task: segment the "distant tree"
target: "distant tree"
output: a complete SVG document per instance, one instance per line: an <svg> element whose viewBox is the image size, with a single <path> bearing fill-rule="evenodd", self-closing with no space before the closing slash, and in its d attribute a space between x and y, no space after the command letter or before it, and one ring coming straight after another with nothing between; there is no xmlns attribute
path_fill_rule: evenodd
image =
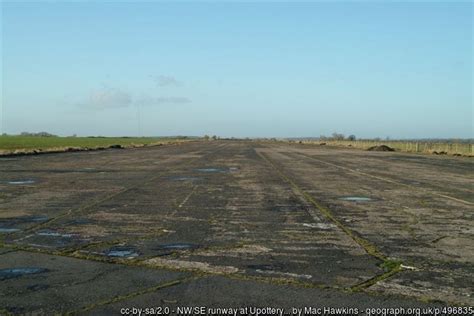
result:
<svg viewBox="0 0 474 316"><path fill-rule="evenodd" d="M213 140L217 140L218 137L215 135L213 135L212 138Z"/></svg>
<svg viewBox="0 0 474 316"><path fill-rule="evenodd" d="M206 141L210 139L210 136L206 134L206 136L205 134L203 138L205 139L203 140L207 140Z"/></svg>
<svg viewBox="0 0 474 316"><path fill-rule="evenodd" d="M347 138L347 140L351 141L355 141L356 140L356 136L352 134L351 136L350 134Z"/></svg>
<svg viewBox="0 0 474 316"><path fill-rule="evenodd" d="M319 139L322 140L327 140L327 137L324 135L320 135Z"/></svg>
<svg viewBox="0 0 474 316"><path fill-rule="evenodd" d="M345 137L344 134L342 134L334 132L332 135L332 139L335 140L344 140Z"/></svg>
<svg viewBox="0 0 474 316"><path fill-rule="evenodd" d="M44 132L40 132L35 135L35 136L42 137L52 137L56 136L51 134L47 132L42 131Z"/></svg>
<svg viewBox="0 0 474 316"><path fill-rule="evenodd" d="M21 132L20 136L37 137L57 137L56 135L46 132L31 133L29 132Z"/></svg>

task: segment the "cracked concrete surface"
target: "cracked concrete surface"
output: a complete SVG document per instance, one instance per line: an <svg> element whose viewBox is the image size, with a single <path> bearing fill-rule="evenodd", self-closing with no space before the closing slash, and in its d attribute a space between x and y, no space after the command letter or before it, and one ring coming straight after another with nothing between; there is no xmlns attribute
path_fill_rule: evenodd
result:
<svg viewBox="0 0 474 316"><path fill-rule="evenodd" d="M99 152L82 152L0 159L0 313L20 314L29 312L98 314L117 311L124 306L218 305L219 301L238 306L275 304L284 307L312 305L317 294L319 304L362 307L366 306L409 306L430 304L473 305L474 250L473 245L473 162L468 158L437 157L386 152L372 152L280 143L215 141L189 143L181 145ZM46 269L42 274L11 274L11 270L25 267ZM24 184L10 184L23 179L32 179ZM88 290L92 287L98 291L94 298Z"/></svg>

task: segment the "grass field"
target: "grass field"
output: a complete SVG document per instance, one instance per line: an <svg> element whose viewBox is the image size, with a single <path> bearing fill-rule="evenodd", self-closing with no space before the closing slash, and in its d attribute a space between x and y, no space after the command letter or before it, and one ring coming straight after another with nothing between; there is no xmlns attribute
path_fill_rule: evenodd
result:
<svg viewBox="0 0 474 316"><path fill-rule="evenodd" d="M107 147L113 145L121 145L125 147L131 146L152 145L169 143L171 142L184 141L185 138L148 137L138 137L140 138L128 137L45 137L23 136L0 136L0 151L7 152L22 150L39 150L58 149L71 147L78 148L90 148Z"/></svg>

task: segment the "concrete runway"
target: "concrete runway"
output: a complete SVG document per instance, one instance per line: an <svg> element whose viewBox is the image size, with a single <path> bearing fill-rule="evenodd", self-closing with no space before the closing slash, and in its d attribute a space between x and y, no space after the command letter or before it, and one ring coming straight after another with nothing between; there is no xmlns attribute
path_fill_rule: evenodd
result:
<svg viewBox="0 0 474 316"><path fill-rule="evenodd" d="M212 141L169 146L0 158L0 315L30 313L119 314L122 308L156 308L166 314L184 306L225 307L253 306L283 308L288 314L298 307L352 307L363 313L366 308L387 307L472 306L474 289L474 162L469 158L433 156L385 152L373 152L274 142Z"/></svg>

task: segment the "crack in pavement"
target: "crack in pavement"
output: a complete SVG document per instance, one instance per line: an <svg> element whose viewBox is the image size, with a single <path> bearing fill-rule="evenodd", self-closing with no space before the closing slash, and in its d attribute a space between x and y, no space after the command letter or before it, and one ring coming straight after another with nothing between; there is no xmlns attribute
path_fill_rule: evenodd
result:
<svg viewBox="0 0 474 316"><path fill-rule="evenodd" d="M395 262L391 260L384 254L371 242L357 235L334 216L330 210L324 207L319 203L309 194L301 188L291 179L272 161L261 152L256 153L273 168L280 176L283 180L290 184L292 188L298 192L310 203L314 206L327 218L331 221L353 240L355 242L365 250L367 254L377 259L382 261L383 264ZM374 277L350 287L351 291L357 291L370 286L380 281L388 278L401 271L402 262L397 262L389 271ZM311 210L309 214L313 215Z"/></svg>
<svg viewBox="0 0 474 316"><path fill-rule="evenodd" d="M172 287L173 286L194 280L197 277L187 277L185 278L179 278L169 282L161 283L155 286L151 287L138 291L129 293L124 295L120 295L113 297L113 298L98 302L92 304L84 307L78 310L70 311L65 313L65 315L74 315L82 312L86 312L98 307L118 302L138 296L154 292L164 288Z"/></svg>
<svg viewBox="0 0 474 316"><path fill-rule="evenodd" d="M101 198L88 204L78 207L74 209L70 209L64 213L36 225L33 225L24 230L23 229L23 233L28 232L32 232L37 230L43 227L46 227L50 224L55 222L60 219L64 218L74 213L75 214L85 211L104 202L111 200L111 199L127 192L133 190L149 183L157 179L164 174L165 171L161 171L155 175L147 179L129 187L125 188ZM223 149L228 144L223 144L213 151L185 162L182 164L188 164L207 156L215 153ZM8 233L7 236L11 235L13 236L19 233ZM170 170L178 170L178 168L174 168ZM168 172L169 170L165 170Z"/></svg>

